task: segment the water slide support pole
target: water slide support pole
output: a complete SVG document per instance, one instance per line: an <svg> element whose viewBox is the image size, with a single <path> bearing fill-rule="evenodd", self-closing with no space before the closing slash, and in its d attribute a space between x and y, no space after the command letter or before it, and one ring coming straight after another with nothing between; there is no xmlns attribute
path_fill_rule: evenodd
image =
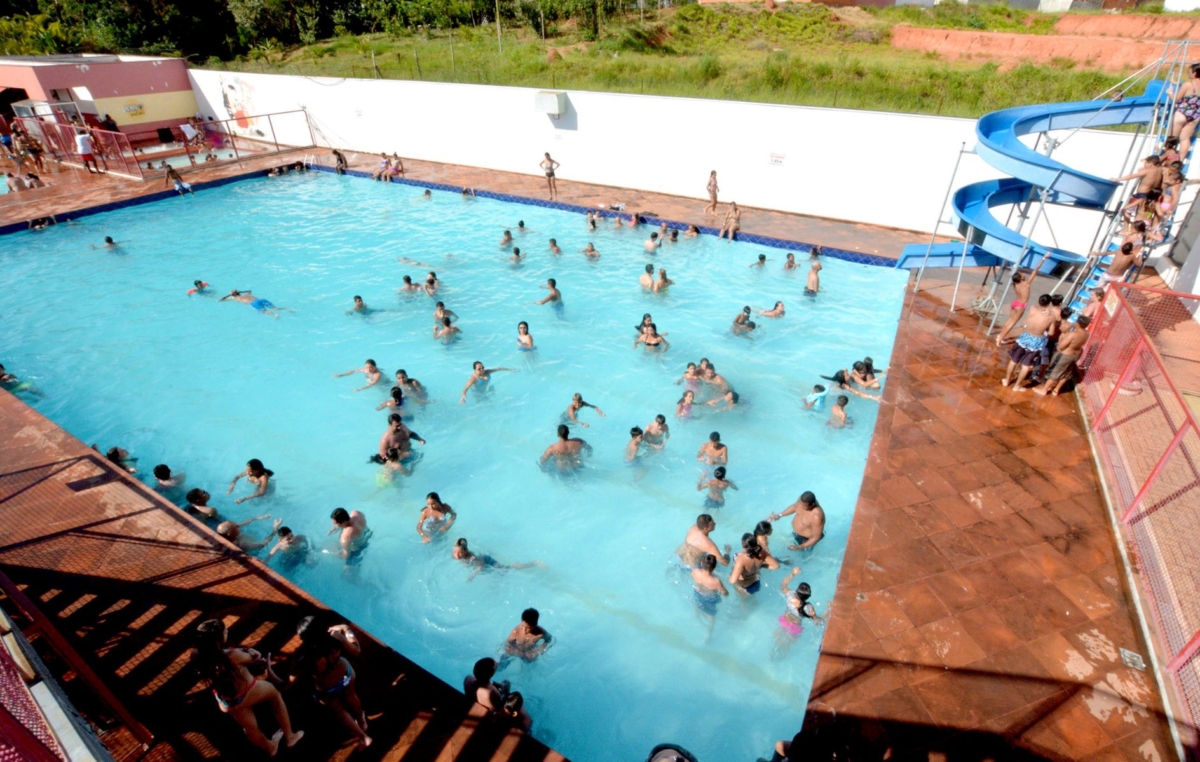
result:
<svg viewBox="0 0 1200 762"><path fill-rule="evenodd" d="M942 222L942 215L950 199L959 166L963 155L966 151L964 141L961 145L956 161L953 173L948 185L946 193L938 214L925 257L918 272L913 292L919 292L922 278L932 251L932 247L936 241L937 232Z"/></svg>
<svg viewBox="0 0 1200 762"><path fill-rule="evenodd" d="M1019 270L1030 245L1032 235L1044 211L1046 201L1051 191L1061 177L1063 171L1059 170L1054 179L1048 187L1042 190L1038 210L1031 225L1020 254L1014 264L1014 271ZM985 335L990 336L993 330L1000 311L1000 307L1006 297L1010 282L1006 282L1003 294L997 304L997 308L993 314L993 318ZM1031 279L1038 275L1035 270L1031 275Z"/></svg>
<svg viewBox="0 0 1200 762"><path fill-rule="evenodd" d="M956 311L956 302L963 273L966 258L970 245L970 240L973 236L974 230L973 226L968 225L968 228L964 242L954 290L950 307L950 312Z"/></svg>

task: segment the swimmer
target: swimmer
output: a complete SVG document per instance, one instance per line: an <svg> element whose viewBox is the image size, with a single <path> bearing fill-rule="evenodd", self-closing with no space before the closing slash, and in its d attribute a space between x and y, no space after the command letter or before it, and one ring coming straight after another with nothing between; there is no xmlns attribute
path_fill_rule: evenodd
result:
<svg viewBox="0 0 1200 762"><path fill-rule="evenodd" d="M181 176L174 167L165 166L166 174L164 180L164 186L173 183L174 188L181 197L186 193L195 194L191 184L183 180Z"/></svg>
<svg viewBox="0 0 1200 762"><path fill-rule="evenodd" d="M785 307L783 301L777 301L772 309L768 310L759 311L760 316L770 318L781 318L785 316Z"/></svg>
<svg viewBox="0 0 1200 762"><path fill-rule="evenodd" d="M728 581L740 595L752 595L758 592L761 586L759 577L762 567L772 570L780 568L778 562L766 554L753 535L743 538L743 550L735 557Z"/></svg>
<svg viewBox="0 0 1200 762"><path fill-rule="evenodd" d="M757 324L754 321L748 320L742 324L734 323L730 331L735 335L746 337L751 337L753 331L757 328Z"/></svg>
<svg viewBox="0 0 1200 762"><path fill-rule="evenodd" d="M129 453L126 449L119 447L112 447L105 454L105 458L110 462L125 470L127 473L134 474L138 472L136 467L129 464L138 462L136 458L131 458ZM3 365L0 365L0 382L7 390L9 384L17 382L16 377L5 372ZM93 449L98 449L98 445L93 445Z"/></svg>
<svg viewBox="0 0 1200 762"><path fill-rule="evenodd" d="M185 496L186 504L184 508L185 512L203 519L215 519L218 515L216 509L208 505L208 501L212 498L209 492L199 488L192 488Z"/></svg>
<svg viewBox="0 0 1200 762"><path fill-rule="evenodd" d="M350 561L365 548L370 535L365 515L357 510L347 512L344 508L338 507L330 514L333 527L327 534L339 533L338 540L339 548L338 557Z"/></svg>
<svg viewBox="0 0 1200 762"><path fill-rule="evenodd" d="M773 531L773 525L768 521L764 520L758 522L755 527L754 532L755 539L763 549L767 556L774 557L771 553L769 547L769 538ZM786 562L787 559L775 559L781 563Z"/></svg>
<svg viewBox="0 0 1200 762"><path fill-rule="evenodd" d="M227 494L231 494L239 480L245 477L249 483L255 486L255 493L235 500L235 504L240 504L248 500L262 498L267 494L271 478L275 472L265 468L261 460L255 458L248 461L245 469L233 478L227 490Z"/></svg>
<svg viewBox="0 0 1200 762"><path fill-rule="evenodd" d="M428 200L432 198L432 194L430 189L425 189L419 200Z"/></svg>
<svg viewBox="0 0 1200 762"><path fill-rule="evenodd" d="M525 261L522 255L519 247L513 247L512 252L512 256L508 258L508 261L515 266L521 265Z"/></svg>
<svg viewBox="0 0 1200 762"><path fill-rule="evenodd" d="M405 275L403 278L403 284L397 293L410 293L421 290L422 286L414 283L410 275Z"/></svg>
<svg viewBox="0 0 1200 762"><path fill-rule="evenodd" d="M767 258L765 254L759 254L757 260L749 265L750 268L757 268L762 269L768 261L772 261Z"/></svg>
<svg viewBox="0 0 1200 762"><path fill-rule="evenodd" d="M517 341L518 347L525 351L531 351L535 349L533 336L529 333L529 326L525 321L521 321L517 327L518 332Z"/></svg>
<svg viewBox="0 0 1200 762"><path fill-rule="evenodd" d="M422 405L428 403L428 396L425 389L418 380L409 378L405 370L401 369L396 372L395 377L396 385L402 388L410 398L415 402Z"/></svg>
<svg viewBox="0 0 1200 762"><path fill-rule="evenodd" d="M724 554L720 551L715 543L710 537L711 532L715 530L717 524L710 514L700 514L693 526L689 528L684 541L679 547L676 552L684 566L688 568L695 567L705 554L712 554L720 565L729 565L731 547L728 543L724 545Z"/></svg>
<svg viewBox="0 0 1200 762"><path fill-rule="evenodd" d="M376 410L390 409L403 415L404 411L403 408L404 396L402 387L398 386L393 386L389 392L389 399L377 406Z"/></svg>
<svg viewBox="0 0 1200 762"><path fill-rule="evenodd" d="M461 196L464 200L468 200L472 199L477 195L474 189L466 187L462 187Z"/></svg>
<svg viewBox="0 0 1200 762"><path fill-rule="evenodd" d="M648 254L653 254L661 247L662 243L657 232L652 232L649 238L644 243L644 251Z"/></svg>
<svg viewBox="0 0 1200 762"><path fill-rule="evenodd" d="M104 238L104 242L99 247L94 244L87 244L92 247L92 250L99 251L103 248L120 248L121 246L120 241L114 241L112 235L106 235Z"/></svg>
<svg viewBox="0 0 1200 762"><path fill-rule="evenodd" d="M656 450L662 450L669 439L670 435L670 429L663 414L658 414L653 421L646 425L644 432L644 443L649 447Z"/></svg>
<svg viewBox="0 0 1200 762"><path fill-rule="evenodd" d="M725 503L724 492L728 489L738 489L735 483L725 478L726 474L726 467L718 467L714 470L712 478L706 480L704 476L700 477L697 486L697 491L709 490L704 502L704 509L716 509L724 507Z"/></svg>
<svg viewBox="0 0 1200 762"><path fill-rule="evenodd" d="M382 374L373 359L367 359L362 368L349 370L345 372L332 374L334 378L338 378L352 375L356 373L362 373L366 376L367 382L364 386L355 389L355 393L374 386L379 383L382 378Z"/></svg>
<svg viewBox="0 0 1200 762"><path fill-rule="evenodd" d="M296 535L289 527L280 526L277 531L277 542L268 553L267 557L268 561L278 553L284 566L292 566L304 560L312 545L306 535Z"/></svg>
<svg viewBox="0 0 1200 762"><path fill-rule="evenodd" d="M778 658L786 652L794 641L803 631L803 620L808 619L820 625L825 619L817 614L814 606L808 601L812 594L810 584L801 581L795 591L789 590L790 583L801 571L801 567L794 567L781 583L780 589L785 597L787 611L779 617L780 630L776 634L773 655Z"/></svg>
<svg viewBox="0 0 1200 762"><path fill-rule="evenodd" d="M586 213L586 223L589 230L595 230L597 227L597 221L601 218L601 214L598 212L594 212L589 209Z"/></svg>
<svg viewBox="0 0 1200 762"><path fill-rule="evenodd" d="M816 260L824 254L822 246L812 246L809 251L810 257L810 261Z"/></svg>
<svg viewBox="0 0 1200 762"><path fill-rule="evenodd" d="M639 278L639 283L645 291L653 291L655 283L654 272L655 269L653 264L646 264L644 268L644 273Z"/></svg>
<svg viewBox="0 0 1200 762"><path fill-rule="evenodd" d="M424 284L423 289L427 295L431 297L436 293L441 284L436 275L433 271L430 271Z"/></svg>
<svg viewBox="0 0 1200 762"><path fill-rule="evenodd" d="M506 248L512 245L514 240L511 231L506 229L499 244L499 248Z"/></svg>
<svg viewBox="0 0 1200 762"><path fill-rule="evenodd" d="M687 229L684 234L685 237L692 238L698 237L700 232L697 226L693 224L689 224Z"/></svg>
<svg viewBox="0 0 1200 762"><path fill-rule="evenodd" d="M731 389L724 394L709 400L706 404L712 407L718 412L726 412L732 410L737 407L741 400L740 395Z"/></svg>
<svg viewBox="0 0 1200 762"><path fill-rule="evenodd" d="M820 377L833 382L836 388L847 391L862 398L880 402L881 398L877 396L870 395L853 388L849 372L846 368L838 371L832 377L824 376Z"/></svg>
<svg viewBox="0 0 1200 762"><path fill-rule="evenodd" d="M43 396L43 392L28 382L23 382L15 375L7 372L2 364L0 364L0 387L13 394L24 393L36 396ZM120 448L113 448L109 453L109 460L119 464L124 460L128 460L128 453ZM118 450L125 455L117 461L112 458L112 450ZM126 468L131 473L136 473L136 469Z"/></svg>
<svg viewBox="0 0 1200 762"><path fill-rule="evenodd" d="M698 390L700 384L703 379L702 374L695 363L689 362L686 367L685 371L681 378L674 383L677 385L686 384L688 388L694 391Z"/></svg>
<svg viewBox="0 0 1200 762"><path fill-rule="evenodd" d="M852 424L852 420L846 415L845 408L849 401L847 395L839 395L834 406L831 409L827 425L833 428L843 428Z"/></svg>
<svg viewBox="0 0 1200 762"><path fill-rule="evenodd" d="M474 568L473 572L468 578L468 582L472 580L480 573L488 569L507 570L516 570L530 568L545 568L545 564L538 561L527 563L501 564L488 554L479 555L469 550L467 538L457 538L452 553L452 558L462 562Z"/></svg>
<svg viewBox="0 0 1200 762"><path fill-rule="evenodd" d="M549 289L549 293L544 299L532 303L538 305L543 305L552 302L557 306L562 305L562 294L557 288L557 284L555 279L552 278L547 280L546 284L540 288Z"/></svg>
<svg viewBox="0 0 1200 762"><path fill-rule="evenodd" d="M767 520L773 522L785 516L792 515L792 531L796 544L787 546L789 550L800 550L810 548L824 538L826 518L823 508L819 504L813 492L807 491L801 495L797 501L780 513L771 514Z"/></svg>
<svg viewBox="0 0 1200 762"><path fill-rule="evenodd" d="M828 394L828 390L822 385L818 384L813 387L812 392L805 397L803 403L805 409L818 411L823 410L825 399Z"/></svg>
<svg viewBox="0 0 1200 762"><path fill-rule="evenodd" d="M531 662L544 652L548 648L552 638L549 633L539 625L540 614L536 609L530 608L524 611L521 616L521 623L511 631L505 643L505 654L511 656L516 656L527 662Z"/></svg>
<svg viewBox="0 0 1200 762"><path fill-rule="evenodd" d="M583 465L583 456L592 454L592 447L584 440L570 437L570 431L567 425L562 424L557 427L558 441L547 447L539 460L539 464L543 465L552 458L560 471L573 470Z"/></svg>
<svg viewBox="0 0 1200 762"><path fill-rule="evenodd" d="M791 271L797 269L798 266L795 260L795 254L791 252L787 252L784 268L785 271Z"/></svg>
<svg viewBox="0 0 1200 762"><path fill-rule="evenodd" d="M169 466L165 464L159 464L154 467L153 472L155 479L155 488L159 490L170 490L180 488L186 480L186 473L182 472L173 473Z"/></svg>
<svg viewBox="0 0 1200 762"><path fill-rule="evenodd" d="M691 571L695 601L699 610L709 621L711 636L711 628L716 612L716 606L723 596L728 596L728 591L720 579L713 574L717 564L717 556L711 553L705 553Z"/></svg>
<svg viewBox="0 0 1200 762"><path fill-rule="evenodd" d="M649 326L654 322L650 313L644 313L641 322L635 326L635 336L643 336L647 331Z"/></svg>
<svg viewBox="0 0 1200 762"><path fill-rule="evenodd" d="M401 414L393 413L388 416L388 428L381 437L377 451L378 463L387 460L389 449L398 449L402 460L411 453L411 440L415 440L426 446L426 441L417 433L408 428L403 422Z"/></svg>
<svg viewBox="0 0 1200 762"><path fill-rule="evenodd" d="M425 507L419 515L416 528L424 543L430 543L435 534L445 533L454 523L457 517L456 513L450 505L442 502L437 492L431 492L427 495Z"/></svg>
<svg viewBox="0 0 1200 762"><path fill-rule="evenodd" d="M583 253L588 260L595 261L599 259L601 255L599 251L595 249L593 243L589 242L584 249L583 249L578 253Z"/></svg>
<svg viewBox="0 0 1200 762"><path fill-rule="evenodd" d="M668 341L663 336L658 333L657 327L654 323L650 323L643 334L636 339L633 348L636 349L639 345L644 344L648 351L656 351L663 352L668 351L670 346Z"/></svg>
<svg viewBox="0 0 1200 762"><path fill-rule="evenodd" d="M384 487L394 481L396 472L404 476L411 476L413 471L404 464L405 458L398 448L392 447L387 450L386 458L382 458L377 454L371 456L370 462L381 465L381 470L377 475L376 480L378 487Z"/></svg>
<svg viewBox="0 0 1200 762"><path fill-rule="evenodd" d="M694 401L694 392L690 390L684 392L681 398L677 403L676 410L676 417L682 420L689 419Z"/></svg>
<svg viewBox="0 0 1200 762"><path fill-rule="evenodd" d="M715 431L710 433L708 441L704 443L698 451L697 460L704 464L711 466L716 466L727 465L728 461L728 447L720 441L720 433Z"/></svg>
<svg viewBox="0 0 1200 762"><path fill-rule="evenodd" d="M703 382L712 386L718 394L723 395L728 392L731 388L729 384L725 378L716 372L715 366L710 363L704 368L706 360L702 359L701 366L703 369Z"/></svg>
<svg viewBox="0 0 1200 762"><path fill-rule="evenodd" d="M276 519L269 535L261 541L254 540L253 536L242 534L241 528L258 521L272 518L269 514L252 518L241 522L226 521L219 523L216 529L217 533L245 552L251 552L267 546L276 535L282 523L282 519Z"/></svg>
<svg viewBox="0 0 1200 762"><path fill-rule="evenodd" d="M659 275L658 280L655 281L652 290L656 293L666 292L670 286L675 282L667 277L667 273L665 269L660 268L658 272Z"/></svg>
<svg viewBox="0 0 1200 762"><path fill-rule="evenodd" d="M874 372L869 372L865 361L858 361L852 364L850 371L850 377L852 382L864 388L879 389L881 384L876 380Z"/></svg>
<svg viewBox="0 0 1200 762"><path fill-rule="evenodd" d="M206 293L206 289L209 287L209 283L199 280L195 280L193 283L193 287L187 291L187 295L192 296L190 295Z"/></svg>
<svg viewBox="0 0 1200 762"><path fill-rule="evenodd" d="M675 229L671 229L668 241L673 244L678 243L679 231Z"/></svg>
<svg viewBox="0 0 1200 762"><path fill-rule="evenodd" d="M473 364L473 372L462 391L459 404L465 404L467 391L473 388L477 394L484 394L490 392L490 378L493 373L502 372L515 372L515 369L505 367L485 368L482 362L476 360Z"/></svg>
<svg viewBox="0 0 1200 762"><path fill-rule="evenodd" d="M241 291L234 289L230 293L223 297L218 301L224 301L228 299L249 305L255 310L271 316L278 319L278 311L286 311L293 312L294 310L287 308L277 307L267 299L258 297L252 294L250 290Z"/></svg>
<svg viewBox="0 0 1200 762"><path fill-rule="evenodd" d="M636 426L631 428L630 433L631 439L627 444L625 450L624 459L627 464L631 464L637 462L642 452L642 446L644 442L644 433L641 428Z"/></svg>
<svg viewBox="0 0 1200 762"><path fill-rule="evenodd" d="M749 321L752 311L749 306L744 306L739 314L734 317L733 326L738 326L743 325Z"/></svg>
<svg viewBox="0 0 1200 762"><path fill-rule="evenodd" d="M373 311L370 310L361 297L357 295L353 297L353 307L348 310L346 314L368 314Z"/></svg>
<svg viewBox="0 0 1200 762"><path fill-rule="evenodd" d="M555 238L549 238L549 249L552 255L557 256L563 254L559 246L558 246Z"/></svg>
<svg viewBox="0 0 1200 762"><path fill-rule="evenodd" d="M435 326L441 325L444 319L448 318L452 321L456 321L459 317L454 311L447 309L442 301L438 301L435 305L435 309L433 313L433 320Z"/></svg>
<svg viewBox="0 0 1200 762"><path fill-rule="evenodd" d="M819 273L822 268L820 262L814 259L811 263L810 271L808 274L804 294L808 296L815 296L819 293L820 284Z"/></svg>
<svg viewBox="0 0 1200 762"><path fill-rule="evenodd" d="M450 317L443 317L441 326L435 325L433 331L433 338L447 345L456 340L463 331L453 324Z"/></svg>
<svg viewBox="0 0 1200 762"><path fill-rule="evenodd" d="M580 421L577 417L577 413L585 408L591 408L595 410L600 417L605 417L604 412L596 406L584 401L580 393L574 393L571 402L565 412L562 419L564 423L578 424L584 427L590 426L585 422Z"/></svg>

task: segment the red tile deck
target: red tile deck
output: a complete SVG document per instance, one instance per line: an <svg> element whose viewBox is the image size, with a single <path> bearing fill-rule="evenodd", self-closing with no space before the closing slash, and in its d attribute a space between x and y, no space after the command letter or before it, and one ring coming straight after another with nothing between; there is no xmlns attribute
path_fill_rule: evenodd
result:
<svg viewBox="0 0 1200 762"><path fill-rule="evenodd" d="M926 278L927 290L907 296L862 488L810 698L804 732L813 751L835 749L869 758L953 758L1154 760L1176 757L1154 674L1123 666L1118 648L1148 657L1073 396L1046 398L1000 387L1006 360L981 331L981 319L969 312L948 312L950 284Z"/></svg>
<svg viewBox="0 0 1200 762"><path fill-rule="evenodd" d="M8 393L0 391L0 569L49 618L71 647L155 738L148 760L260 759L232 720L221 714L186 665L195 625L208 618L225 619L232 641L277 654L284 664L298 645L294 627L302 616L320 612L336 617L321 604L174 507ZM374 746L360 753L335 720L300 694L288 698L294 726L306 730L305 740L283 758L310 760L466 760L561 762L564 758L525 735L481 717L465 696L363 633L364 652L357 661L358 689L371 722ZM58 670L63 685L84 714L94 719L113 715L67 668ZM102 737L119 759L137 745L120 726ZM10 598L2 603L19 624L24 621ZM61 660L47 650L47 661L61 666ZM464 657L464 675L475 659ZM38 637L39 651L49 645Z"/></svg>

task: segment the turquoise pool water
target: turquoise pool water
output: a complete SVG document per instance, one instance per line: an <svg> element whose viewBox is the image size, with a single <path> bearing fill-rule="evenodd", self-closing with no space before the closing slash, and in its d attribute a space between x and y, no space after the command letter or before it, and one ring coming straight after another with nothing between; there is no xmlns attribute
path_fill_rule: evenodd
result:
<svg viewBox="0 0 1200 762"><path fill-rule="evenodd" d="M740 488L716 514L716 542L733 544L758 521L812 489L829 514L827 536L811 554L785 553L786 523L770 547L800 564L822 614L832 597L878 405L851 397L852 429L832 430L800 404L818 378L868 354L887 365L902 300L905 273L828 259L818 299L803 298L804 275L783 273L783 251L703 237L668 245L653 259L677 282L666 295L650 295L638 287L648 230L587 230L582 215L437 192L426 202L418 189L320 173L250 181L0 239L2 363L46 392L36 408L85 441L130 448L145 475L160 461L188 474L187 486L204 486L223 515L237 520L269 512L326 548L330 511L338 506L365 511L374 534L360 564L349 570L328 554L286 574L302 586L456 687L478 657L495 654L525 607L536 606L555 643L535 664L511 664L502 675L525 695L537 737L577 760L637 760L661 740L680 742L705 762L750 761L799 728L813 675L822 630L809 626L785 655L773 655L783 572L767 572L757 597L721 602L710 639L692 601L690 579L673 563L673 553L702 509L696 451L714 429L730 447L729 476ZM428 441L413 475L381 487L371 456L385 427L385 386L355 393L363 377L333 378L371 357L389 374L402 367L426 386L435 402L416 410L410 426ZM576 390L607 414L582 413L590 428L577 430L596 450L585 471L571 479L548 476L535 465ZM707 355L744 399L741 409L680 422L673 415L684 365ZM432 268L444 282L440 297L460 316L461 341L446 347L431 340L432 299L396 295L404 273L419 281ZM659 412L667 414L673 434L664 452L641 470L625 466L621 455L632 425L645 426ZM249 458L260 458L277 474L272 495L236 506L224 489ZM460 515L448 538L423 545L414 526L428 491L437 491ZM242 288L296 311L273 320L244 305L185 294L194 279L207 280L218 294ZM486 573L468 582L470 570L450 557L454 537L504 563L540 561L547 567ZM730 335L729 324L744 304L765 310L780 298L789 307L786 318L766 321L754 341ZM457 402L475 359L517 371L495 375L491 397ZM649 311L672 345L662 356L633 350L634 326ZM515 268L497 242L520 219L534 232L515 234L529 261ZM532 305L547 277L557 278L566 309ZM529 321L537 352L518 352L515 336L517 321ZM347 316L355 293L379 313ZM107 234L122 242L118 251L92 250ZM595 263L576 253L590 240L602 254ZM761 252L771 260L763 271L747 267ZM551 257L547 238L556 236L564 255Z"/></svg>

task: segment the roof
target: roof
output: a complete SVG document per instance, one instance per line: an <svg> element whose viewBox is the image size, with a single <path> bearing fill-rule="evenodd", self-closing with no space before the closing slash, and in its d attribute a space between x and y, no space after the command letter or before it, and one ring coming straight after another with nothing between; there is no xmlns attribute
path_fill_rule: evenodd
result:
<svg viewBox="0 0 1200 762"><path fill-rule="evenodd" d="M82 53L84 54L62 54L27 56L0 56L0 65L23 66L49 66L127 62L163 60L176 60L176 57L160 56L149 56Z"/></svg>

